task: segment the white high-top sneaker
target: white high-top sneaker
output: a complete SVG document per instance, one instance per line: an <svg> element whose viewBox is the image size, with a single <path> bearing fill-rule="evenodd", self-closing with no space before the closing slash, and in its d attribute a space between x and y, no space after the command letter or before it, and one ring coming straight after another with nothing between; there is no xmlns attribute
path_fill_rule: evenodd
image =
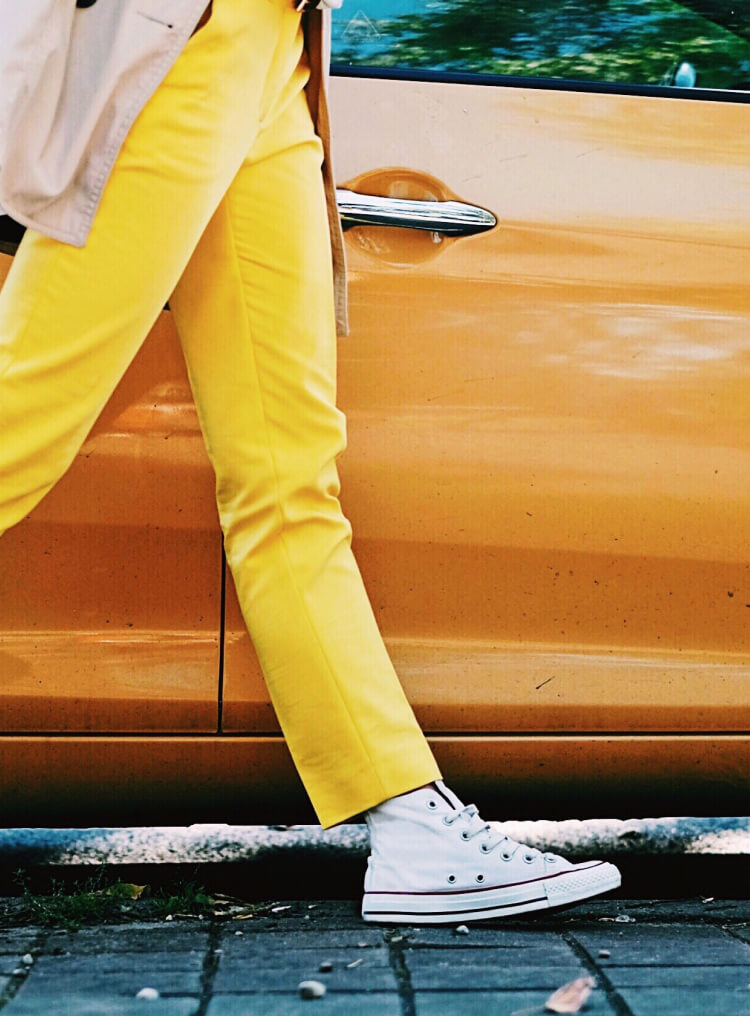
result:
<svg viewBox="0 0 750 1016"><path fill-rule="evenodd" d="M518 843L505 836L499 823L482 821L474 804L466 806L440 781L433 785L387 800L365 814L371 841L362 910L363 919L371 922L424 924L461 922L500 917L570 904L616 888L621 884L620 872L613 864L596 860L574 865L561 857Z"/></svg>

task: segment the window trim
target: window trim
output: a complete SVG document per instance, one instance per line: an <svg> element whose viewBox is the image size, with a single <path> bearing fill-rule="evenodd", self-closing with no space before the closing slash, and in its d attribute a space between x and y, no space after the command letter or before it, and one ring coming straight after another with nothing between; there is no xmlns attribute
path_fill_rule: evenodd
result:
<svg viewBox="0 0 750 1016"><path fill-rule="evenodd" d="M578 79L531 77L512 75L482 74L473 72L437 71L421 68L350 65L332 61L330 65L330 77L345 77L368 78L477 85L605 94L615 94L704 101L750 104L750 91L696 88L685 88L663 85L638 85L634 84L586 81Z"/></svg>

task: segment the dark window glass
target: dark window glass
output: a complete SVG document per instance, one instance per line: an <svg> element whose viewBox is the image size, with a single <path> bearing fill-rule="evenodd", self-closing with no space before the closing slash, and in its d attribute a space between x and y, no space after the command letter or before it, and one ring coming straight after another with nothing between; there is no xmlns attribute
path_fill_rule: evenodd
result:
<svg viewBox="0 0 750 1016"><path fill-rule="evenodd" d="M517 4L495 0L348 0L334 13L332 59L334 64L452 71L598 82L740 90L750 90L750 1L706 0L530 0Z"/></svg>

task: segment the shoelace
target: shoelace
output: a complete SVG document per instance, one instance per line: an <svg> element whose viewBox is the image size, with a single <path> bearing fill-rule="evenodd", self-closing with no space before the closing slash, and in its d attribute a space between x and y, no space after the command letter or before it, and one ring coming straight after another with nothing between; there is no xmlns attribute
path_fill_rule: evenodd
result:
<svg viewBox="0 0 750 1016"><path fill-rule="evenodd" d="M466 820L468 827L463 834L465 839L470 840L483 833L487 837L481 844L482 849L485 853L489 853L501 844L505 845L502 854L505 859L511 859L519 848L524 848L524 858L531 860L540 855L541 851L535 848L517 842L504 833L497 822L486 822L479 817L477 805L471 804L465 806L452 817L444 816L443 821L450 826L459 820ZM545 858L556 860L555 855L545 854Z"/></svg>

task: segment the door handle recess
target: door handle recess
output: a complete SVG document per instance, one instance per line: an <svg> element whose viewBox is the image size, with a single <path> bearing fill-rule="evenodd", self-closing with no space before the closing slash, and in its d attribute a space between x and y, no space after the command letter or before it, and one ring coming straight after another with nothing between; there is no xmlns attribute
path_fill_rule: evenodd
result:
<svg viewBox="0 0 750 1016"><path fill-rule="evenodd" d="M347 189L337 188L335 193L343 230L359 225L404 227L435 232L451 236L470 235L488 230L497 225L497 220L493 214L485 209L458 201L440 201L407 199L356 193Z"/></svg>

